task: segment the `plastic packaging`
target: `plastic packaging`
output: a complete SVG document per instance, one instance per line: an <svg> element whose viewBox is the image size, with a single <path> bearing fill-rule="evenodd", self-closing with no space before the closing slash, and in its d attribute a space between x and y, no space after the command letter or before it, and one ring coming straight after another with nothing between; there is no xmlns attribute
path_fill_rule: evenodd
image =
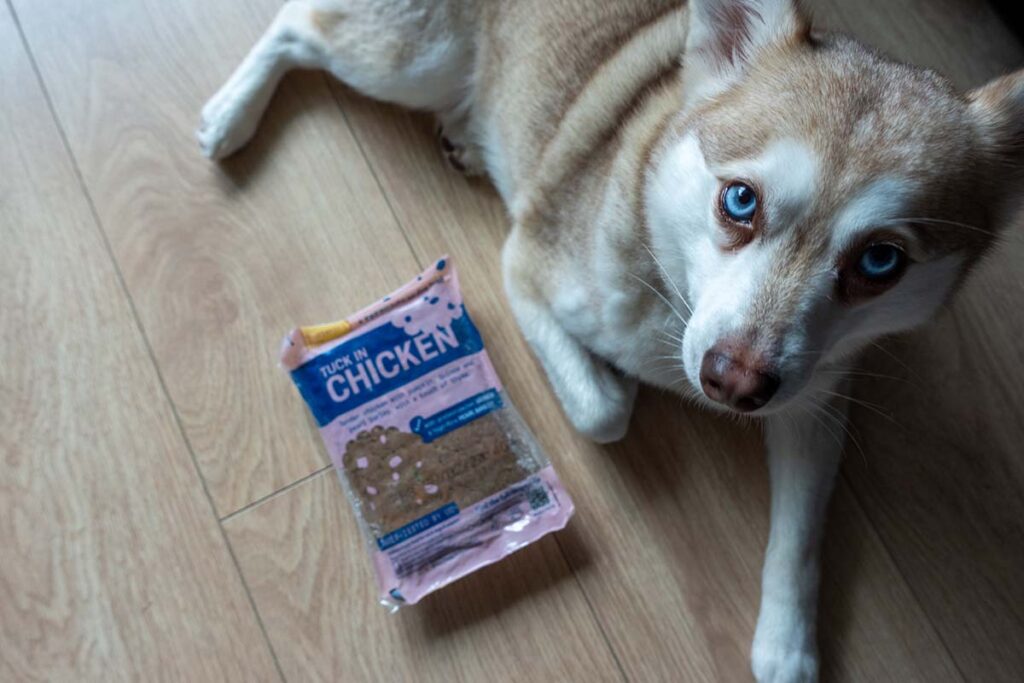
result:
<svg viewBox="0 0 1024 683"><path fill-rule="evenodd" d="M375 568L382 603L393 608L418 602L422 597L565 526L573 511L573 504L537 443L504 392L479 335L463 303L456 271L448 259L442 258L420 276L380 301L337 323L295 329L285 338L280 357L317 421L325 445L366 537Z"/></svg>

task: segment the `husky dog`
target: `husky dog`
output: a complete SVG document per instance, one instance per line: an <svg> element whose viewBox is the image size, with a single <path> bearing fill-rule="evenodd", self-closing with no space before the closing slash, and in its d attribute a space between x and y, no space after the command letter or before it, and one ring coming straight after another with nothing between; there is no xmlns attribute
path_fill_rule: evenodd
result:
<svg viewBox="0 0 1024 683"><path fill-rule="evenodd" d="M513 224L503 252L504 283L512 309L573 426L596 441L612 442L626 433L638 380L680 392L711 408L762 419L772 484L771 529L763 572L762 603L752 650L752 672L760 682L815 681L818 669L815 626L821 530L841 451L826 424L846 421L834 367L874 339L921 324L946 302L1018 209L1024 157L1024 72L1017 72L964 95L937 73L894 63L845 37L815 35L792 0L518 0L291 0L202 114L198 138L204 154L221 159L250 139L278 81L291 68L323 68L367 96L436 113L443 129L442 148L454 167L490 177L508 208Z"/></svg>

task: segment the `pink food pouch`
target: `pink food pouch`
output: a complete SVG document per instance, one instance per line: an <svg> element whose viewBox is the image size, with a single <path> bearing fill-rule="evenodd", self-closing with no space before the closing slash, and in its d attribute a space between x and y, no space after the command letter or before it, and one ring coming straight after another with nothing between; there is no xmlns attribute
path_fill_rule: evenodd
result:
<svg viewBox="0 0 1024 683"><path fill-rule="evenodd" d="M337 323L294 329L284 341L280 357L312 413L372 554L381 602L391 608L418 602L422 597L565 526L574 506L540 447L503 390L481 338L464 305L456 271L448 258L442 258L417 278L376 303Z"/></svg>

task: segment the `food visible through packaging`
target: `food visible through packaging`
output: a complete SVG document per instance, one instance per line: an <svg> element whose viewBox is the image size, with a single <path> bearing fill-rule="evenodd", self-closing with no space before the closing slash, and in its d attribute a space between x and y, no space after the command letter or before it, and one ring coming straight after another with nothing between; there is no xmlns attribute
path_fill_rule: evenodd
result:
<svg viewBox="0 0 1024 683"><path fill-rule="evenodd" d="M417 602L426 595L565 526L574 506L543 452L504 391L462 298L457 272L449 259L442 258L411 282L350 317L334 323L298 328L286 335L280 359L308 405L366 539L376 573L381 603L393 608Z"/></svg>

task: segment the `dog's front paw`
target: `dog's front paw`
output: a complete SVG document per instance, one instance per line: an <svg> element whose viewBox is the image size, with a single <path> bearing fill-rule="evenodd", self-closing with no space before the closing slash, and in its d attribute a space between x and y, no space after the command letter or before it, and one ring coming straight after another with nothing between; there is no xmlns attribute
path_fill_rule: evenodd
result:
<svg viewBox="0 0 1024 683"><path fill-rule="evenodd" d="M619 377L606 370L606 376L599 375L595 384L593 393L583 391L577 397L575 403L567 406L567 414L574 427L582 434L591 440L601 444L613 443L622 439L627 432L638 387L636 380Z"/></svg>
<svg viewBox="0 0 1024 683"><path fill-rule="evenodd" d="M819 662L813 635L789 629L770 629L759 625L753 644L751 656L751 664L753 675L758 683L816 683L818 676Z"/></svg>

